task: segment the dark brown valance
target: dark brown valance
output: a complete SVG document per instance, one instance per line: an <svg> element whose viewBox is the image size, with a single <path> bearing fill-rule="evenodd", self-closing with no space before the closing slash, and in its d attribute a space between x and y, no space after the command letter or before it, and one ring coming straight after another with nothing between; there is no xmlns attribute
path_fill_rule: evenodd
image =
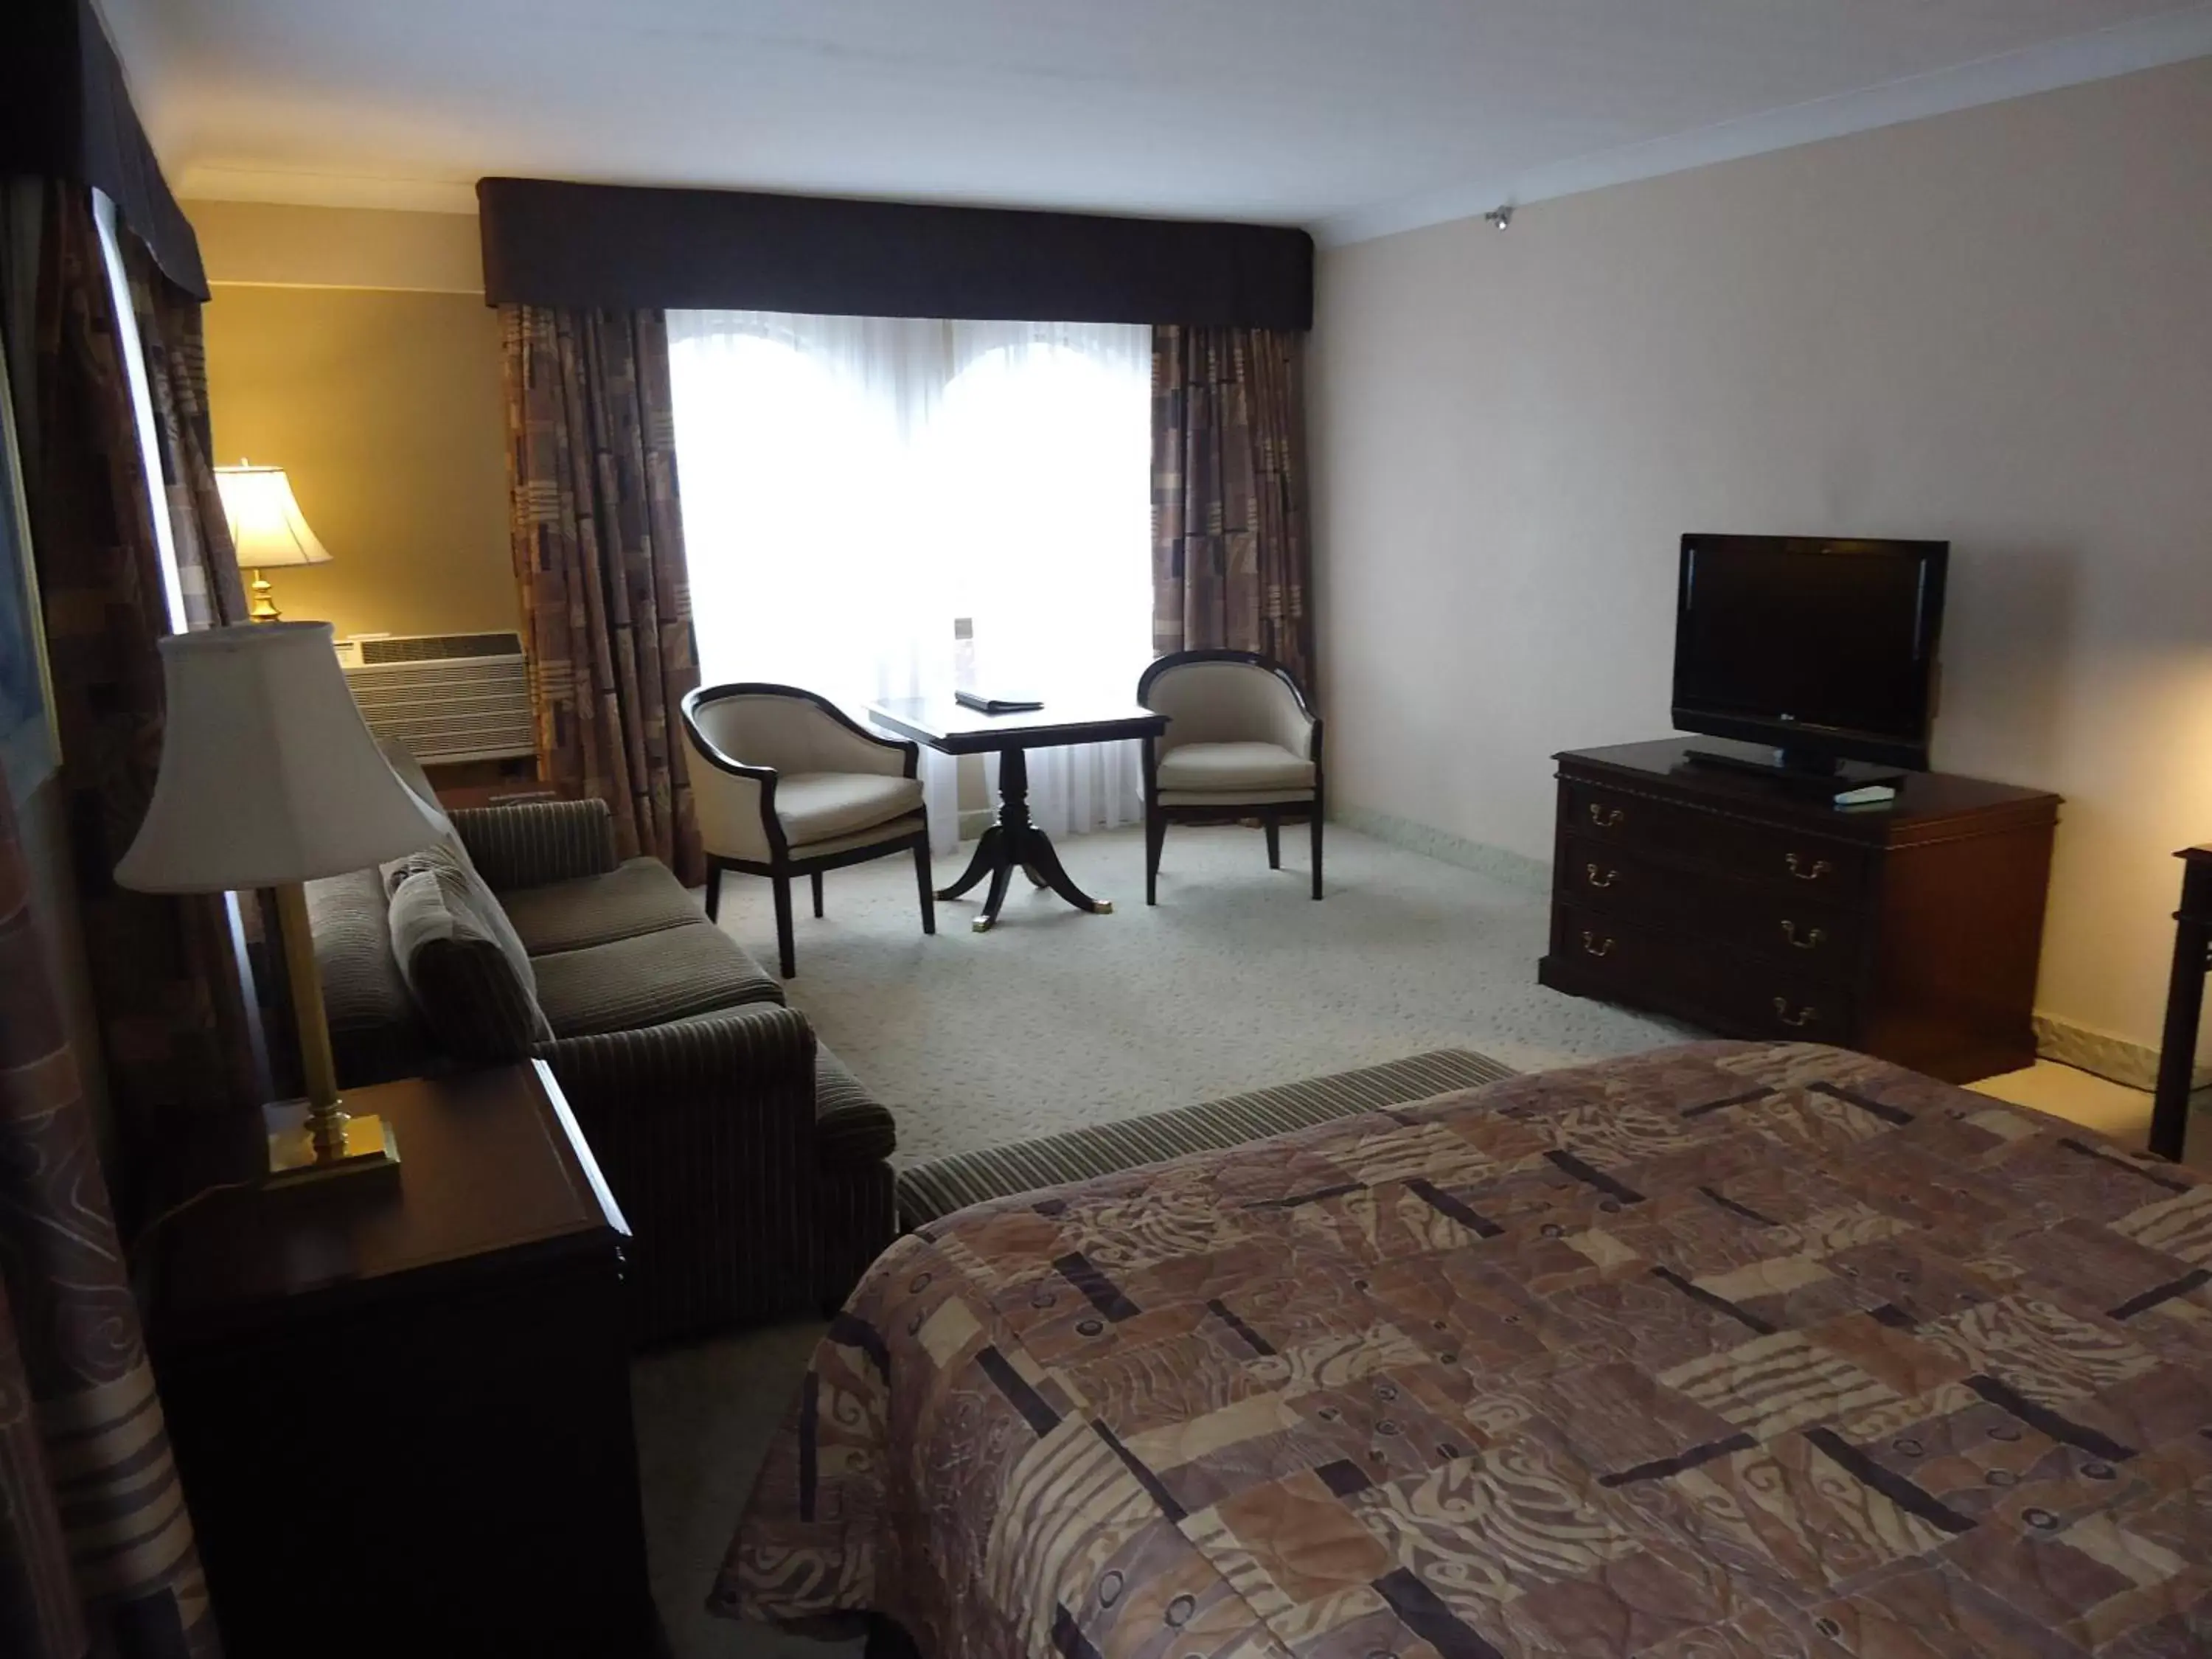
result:
<svg viewBox="0 0 2212 1659"><path fill-rule="evenodd" d="M0 22L0 174L61 179L97 189L115 203L120 218L146 246L165 277L194 298L205 301L209 290L195 234L168 187L132 105L122 67L88 0L9 0L5 22Z"/></svg>
<svg viewBox="0 0 2212 1659"><path fill-rule="evenodd" d="M477 184L488 302L606 309L732 308L850 315L1139 323L1307 330L1312 317L1313 241L1292 228L916 204L713 190L642 188L492 177Z"/></svg>

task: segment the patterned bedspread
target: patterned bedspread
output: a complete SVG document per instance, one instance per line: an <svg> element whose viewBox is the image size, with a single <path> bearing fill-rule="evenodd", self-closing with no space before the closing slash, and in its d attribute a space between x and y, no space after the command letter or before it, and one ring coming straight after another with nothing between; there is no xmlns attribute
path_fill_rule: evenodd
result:
<svg viewBox="0 0 2212 1659"><path fill-rule="evenodd" d="M2212 1654L2212 1183L2058 1122L1859 1056L1814 1047L1708 1043L1506 1083L956 1215L889 1251L827 1335L751 1499L714 1594L718 1611L791 1623L859 1607L895 1617L931 1659L1052 1656L1462 1659L1527 1655L1934 1659L1937 1656Z"/></svg>

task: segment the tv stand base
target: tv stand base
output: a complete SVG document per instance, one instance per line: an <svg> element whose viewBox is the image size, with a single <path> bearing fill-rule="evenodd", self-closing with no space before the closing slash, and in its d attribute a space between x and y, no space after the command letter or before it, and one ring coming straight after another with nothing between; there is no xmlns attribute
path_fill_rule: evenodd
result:
<svg viewBox="0 0 2212 1659"><path fill-rule="evenodd" d="M1806 793L1828 793L1871 784L1898 784L1905 775L1905 772L1838 760L1818 754L1782 748L1750 754L1688 746L1683 751L1683 759L1696 765L1720 768L1765 777Z"/></svg>

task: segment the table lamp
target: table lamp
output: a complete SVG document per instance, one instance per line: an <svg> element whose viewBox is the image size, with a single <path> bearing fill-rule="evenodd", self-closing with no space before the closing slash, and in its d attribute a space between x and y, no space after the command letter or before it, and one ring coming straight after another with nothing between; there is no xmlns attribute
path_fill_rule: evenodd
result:
<svg viewBox="0 0 2212 1659"><path fill-rule="evenodd" d="M243 461L237 466L214 469L240 568L256 572L250 586L250 618L258 623L280 620L270 585L261 571L270 568L312 565L331 562L332 557L304 520L283 468L249 465Z"/></svg>
<svg viewBox="0 0 2212 1659"><path fill-rule="evenodd" d="M439 826L380 753L345 682L329 623L276 623L173 635L160 641L167 714L157 780L144 823L114 872L120 885L149 892L189 893L274 888L301 1051L307 1110L297 1128L274 1115L269 1141L270 1179L283 1181L393 1166L399 1155L389 1126L374 1115L349 1116L339 1097L302 883L372 866L432 843Z"/></svg>

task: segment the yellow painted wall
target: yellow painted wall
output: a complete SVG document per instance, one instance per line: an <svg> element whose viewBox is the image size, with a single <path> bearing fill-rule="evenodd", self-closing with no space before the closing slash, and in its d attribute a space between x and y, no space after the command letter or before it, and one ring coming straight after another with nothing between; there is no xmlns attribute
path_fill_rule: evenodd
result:
<svg viewBox="0 0 2212 1659"><path fill-rule="evenodd" d="M481 295L483 289L479 228L475 215L196 200L185 204L210 276L216 282Z"/></svg>
<svg viewBox="0 0 2212 1659"><path fill-rule="evenodd" d="M214 288L205 314L210 404L218 464L248 460L286 468L304 516L334 557L326 566L269 573L288 618L330 620L341 637L357 632L422 633L514 629L519 617L507 546L504 423L498 319L482 300L473 219L453 216L230 204L189 204Z"/></svg>

